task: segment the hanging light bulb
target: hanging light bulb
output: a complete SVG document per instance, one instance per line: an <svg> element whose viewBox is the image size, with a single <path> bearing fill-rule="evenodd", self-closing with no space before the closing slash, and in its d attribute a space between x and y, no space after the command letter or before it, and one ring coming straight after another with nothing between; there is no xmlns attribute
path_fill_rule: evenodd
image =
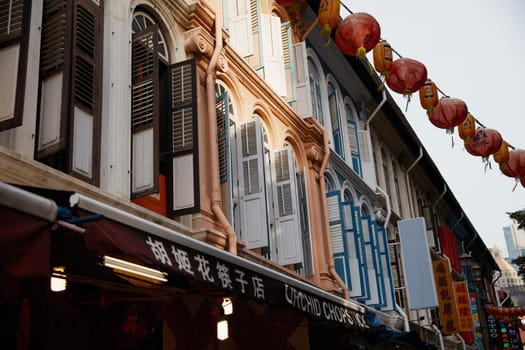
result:
<svg viewBox="0 0 525 350"><path fill-rule="evenodd" d="M219 320L217 324L217 339L222 341L228 339L229 335L228 325L228 321L224 318Z"/></svg>
<svg viewBox="0 0 525 350"><path fill-rule="evenodd" d="M233 303L230 297L224 297L222 302L223 314L225 315L229 315L233 314Z"/></svg>
<svg viewBox="0 0 525 350"><path fill-rule="evenodd" d="M63 266L55 266L51 275L50 283L50 287L51 291L56 292L61 292L67 289L67 283L65 271L65 267Z"/></svg>

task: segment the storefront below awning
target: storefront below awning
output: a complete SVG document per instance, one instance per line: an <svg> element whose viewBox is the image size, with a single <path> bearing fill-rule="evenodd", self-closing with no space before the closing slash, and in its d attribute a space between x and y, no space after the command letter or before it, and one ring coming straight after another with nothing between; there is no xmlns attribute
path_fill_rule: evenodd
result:
<svg viewBox="0 0 525 350"><path fill-rule="evenodd" d="M85 221L81 226L85 229L84 238L87 250L105 256L109 256L128 261L133 261L168 274L167 279L183 277L187 280L212 287L224 293L251 299L258 302L276 305L290 306L308 315L346 327L358 330L364 330L368 327L364 318L364 307L338 297L321 289L231 254L169 229L142 219L79 194L74 194L71 198L72 211L82 218L98 215L103 215L98 219Z"/></svg>

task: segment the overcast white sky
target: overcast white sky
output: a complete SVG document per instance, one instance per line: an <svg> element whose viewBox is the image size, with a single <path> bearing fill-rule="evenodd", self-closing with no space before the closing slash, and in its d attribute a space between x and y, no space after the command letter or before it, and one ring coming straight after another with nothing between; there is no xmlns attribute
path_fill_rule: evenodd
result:
<svg viewBox="0 0 525 350"><path fill-rule="evenodd" d="M447 0L434 1L422 0L341 0L353 12L366 12L374 16L381 26L381 37L387 40L400 55L420 61L427 67L428 75L446 95L464 100L471 114L485 126L499 131L507 142L516 148L525 150L525 0ZM507 213L525 208L525 189L519 183L514 192L515 180L502 174L491 157L492 169L485 168L480 157L474 157L465 151L456 129L454 135L455 145L452 149L450 136L430 123L420 104L418 95L414 94L406 114L408 120L436 164L463 209L489 248L495 245L506 251L502 228L511 224ZM394 92L390 91L404 111L407 99ZM342 5L340 17L344 18L349 14ZM371 53L367 56L372 61Z"/></svg>

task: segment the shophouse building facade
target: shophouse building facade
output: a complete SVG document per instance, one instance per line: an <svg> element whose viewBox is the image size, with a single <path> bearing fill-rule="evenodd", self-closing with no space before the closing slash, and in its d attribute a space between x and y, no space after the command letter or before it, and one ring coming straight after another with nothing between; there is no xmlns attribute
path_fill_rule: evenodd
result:
<svg viewBox="0 0 525 350"><path fill-rule="evenodd" d="M487 343L483 305L495 302L492 274L498 267L394 100L365 61L344 56L333 43L329 46L314 23L319 3L311 0L289 8L267 0L216 1L178 0L11 0L0 4L0 63L2 99L0 121L0 177L3 197L1 221L10 234L2 243L3 304L13 320L5 340L20 347L20 339L66 347L129 348L140 346L158 349L267 348L319 349L329 342L336 348L417 348L424 342L446 349ZM478 311L479 327L462 337L443 328L437 306L411 310L405 274L397 222L424 217L428 254L433 261L448 257L452 281L467 281ZM370 323L371 313L400 336L397 340L370 336L378 327ZM49 292L49 277L65 278L69 287L58 294ZM224 318L229 322L229 339L217 341L216 324ZM462 252L475 261L479 274L459 263ZM31 258L17 259L15 253L34 250L48 253ZM234 314L224 316L221 302L233 300ZM50 324L67 336L53 339ZM67 331L74 324L78 332Z"/></svg>

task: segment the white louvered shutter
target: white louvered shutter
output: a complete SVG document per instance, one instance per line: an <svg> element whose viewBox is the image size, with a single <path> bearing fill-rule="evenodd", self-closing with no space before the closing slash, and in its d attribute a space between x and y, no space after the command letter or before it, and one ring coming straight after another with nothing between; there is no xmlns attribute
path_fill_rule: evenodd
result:
<svg viewBox="0 0 525 350"><path fill-rule="evenodd" d="M292 102L292 106L298 115L304 118L310 117L313 115L312 110L312 98L309 78L306 45L304 41L294 44L293 46L295 61L296 96L296 101Z"/></svg>
<svg viewBox="0 0 525 350"><path fill-rule="evenodd" d="M295 165L292 151L288 146L283 149L272 151L272 178L274 194L274 216L275 220L278 263L282 265L298 264L303 262L303 253L298 205Z"/></svg>
<svg viewBox="0 0 525 350"><path fill-rule="evenodd" d="M341 195L339 191L334 191L326 194L328 218L330 233L330 242L336 271L341 279L342 279L348 287L350 282L349 277L349 269L347 259L344 235L344 224L342 216L341 199Z"/></svg>
<svg viewBox="0 0 525 350"><path fill-rule="evenodd" d="M229 18L228 22L230 38L230 45L238 52L241 57L246 57L254 54L253 43L251 9L252 4L250 0L228 0L228 12Z"/></svg>
<svg viewBox="0 0 525 350"><path fill-rule="evenodd" d="M238 171L241 230L240 235L250 249L264 247L268 247L268 221L266 197L266 189L264 173L264 160L262 134L262 126L259 118L255 118L247 122L239 123L237 131Z"/></svg>
<svg viewBox="0 0 525 350"><path fill-rule="evenodd" d="M284 58L281 31L281 22L280 17L268 15L261 15L262 42L264 73L264 80L281 96L286 96L287 94L286 84L284 72Z"/></svg>

